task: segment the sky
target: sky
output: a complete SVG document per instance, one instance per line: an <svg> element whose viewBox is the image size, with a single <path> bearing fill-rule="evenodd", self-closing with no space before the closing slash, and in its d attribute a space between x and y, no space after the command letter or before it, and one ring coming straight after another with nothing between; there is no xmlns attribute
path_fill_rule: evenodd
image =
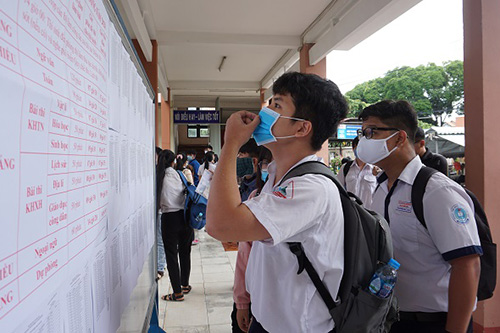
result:
<svg viewBox="0 0 500 333"><path fill-rule="evenodd" d="M388 71L397 67L425 65L431 62L441 65L444 61L455 60L463 60L463 31L462 0L423 0L408 11L348 51L332 51L327 57L327 78L335 82L344 94L359 84L378 77L382 77Z"/></svg>

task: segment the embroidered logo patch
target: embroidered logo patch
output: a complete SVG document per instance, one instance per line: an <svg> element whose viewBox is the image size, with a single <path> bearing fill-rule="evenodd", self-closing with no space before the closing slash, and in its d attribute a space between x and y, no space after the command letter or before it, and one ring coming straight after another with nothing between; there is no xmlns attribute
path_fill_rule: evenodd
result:
<svg viewBox="0 0 500 333"><path fill-rule="evenodd" d="M406 213L411 213L412 211L412 205L411 201L405 201L399 200L396 209L396 211Z"/></svg>
<svg viewBox="0 0 500 333"><path fill-rule="evenodd" d="M279 186L274 189L273 194L276 196L281 197L279 198L289 199L293 198L294 190L294 185L292 180L288 185L284 186Z"/></svg>
<svg viewBox="0 0 500 333"><path fill-rule="evenodd" d="M469 222L470 219L466 209L462 206L459 204L455 204L457 205L452 206L451 211L452 219L456 222L461 224L465 224Z"/></svg>

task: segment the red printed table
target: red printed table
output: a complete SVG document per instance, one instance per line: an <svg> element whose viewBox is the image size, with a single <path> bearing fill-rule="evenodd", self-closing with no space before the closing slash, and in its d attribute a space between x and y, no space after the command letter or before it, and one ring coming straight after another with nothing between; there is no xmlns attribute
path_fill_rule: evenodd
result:
<svg viewBox="0 0 500 333"><path fill-rule="evenodd" d="M10 1L0 7L0 91L2 104L0 114L0 209L1 215L0 246L0 321L41 288L55 288L66 276L58 276L64 267L95 241L102 231L107 214L109 185L108 146L108 105L107 88L108 66L107 51L108 21L104 20L101 8L94 1L26 0Z"/></svg>

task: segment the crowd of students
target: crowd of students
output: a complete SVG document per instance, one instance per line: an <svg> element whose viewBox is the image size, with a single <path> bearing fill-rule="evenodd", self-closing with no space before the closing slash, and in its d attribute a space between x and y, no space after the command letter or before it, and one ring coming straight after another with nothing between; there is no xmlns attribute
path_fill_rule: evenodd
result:
<svg viewBox="0 0 500 333"><path fill-rule="evenodd" d="M338 188L329 180L320 174L308 174L281 181L292 167L311 161L320 161L316 154L346 116L349 106L334 82L310 74L286 73L274 82L272 102L257 115L246 111L235 112L226 123L225 140L216 169L211 175L206 228L209 234L220 241L239 242L234 288L233 332L334 332L336 325L309 275L297 274L298 262L287 246L289 242L300 242L307 256L331 295L336 301L344 270L344 217ZM353 143L356 159L340 169L338 179L344 187L358 197L366 207L377 212L389 222L395 258L401 265L395 290L399 304L400 320L392 325L391 332L472 332L471 316L476 306L476 296L480 270L479 257L482 253L471 200L463 188L441 173L432 174L423 197L425 226L418 220L413 209L411 196L416 176L425 164L440 169L443 160L426 150L413 107L408 102L386 100L367 107L361 113L362 127ZM189 251L180 244L191 244L192 232L179 227L163 228L163 221L175 221L177 216L172 210L180 192L165 200L160 187L159 198L164 243L178 244L181 272L168 269L174 293L163 297L168 300L180 300L191 290L183 270L188 272L186 255ZM180 191L179 181L168 168L162 181L164 188ZM159 160L159 168L175 166L173 153L162 153L166 160ZM168 267L173 244L165 246ZM194 181L196 185L199 165L190 163L194 170ZM173 242L171 232L179 236ZM203 169L210 170L211 164L206 164Z"/></svg>

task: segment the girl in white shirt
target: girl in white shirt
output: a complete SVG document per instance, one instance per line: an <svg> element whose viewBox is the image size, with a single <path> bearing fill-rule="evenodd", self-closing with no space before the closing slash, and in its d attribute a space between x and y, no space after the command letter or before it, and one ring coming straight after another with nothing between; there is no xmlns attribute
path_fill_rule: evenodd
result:
<svg viewBox="0 0 500 333"><path fill-rule="evenodd" d="M207 175L208 173L203 172L208 169L210 175L210 179L211 181L211 177L215 171L216 166L215 161L215 153L211 151L210 151L205 154L204 162L200 167L198 170L198 175L201 182L201 179L204 174Z"/></svg>
<svg viewBox="0 0 500 333"><path fill-rule="evenodd" d="M199 181L196 192L208 199L210 187L210 183L216 168L215 159L215 153L209 151L205 156L204 163L200 167L198 171Z"/></svg>
<svg viewBox="0 0 500 333"><path fill-rule="evenodd" d="M174 293L162 296L162 299L168 301L184 301L184 295L189 293L191 290L189 283L191 264L191 244L194 234L193 230L185 220L184 215L184 204L185 200L184 185L178 172L174 169L176 156L171 150L163 150L158 157L157 174L157 198L162 215L161 220L162 235L165 251L167 264L167 268Z"/></svg>

